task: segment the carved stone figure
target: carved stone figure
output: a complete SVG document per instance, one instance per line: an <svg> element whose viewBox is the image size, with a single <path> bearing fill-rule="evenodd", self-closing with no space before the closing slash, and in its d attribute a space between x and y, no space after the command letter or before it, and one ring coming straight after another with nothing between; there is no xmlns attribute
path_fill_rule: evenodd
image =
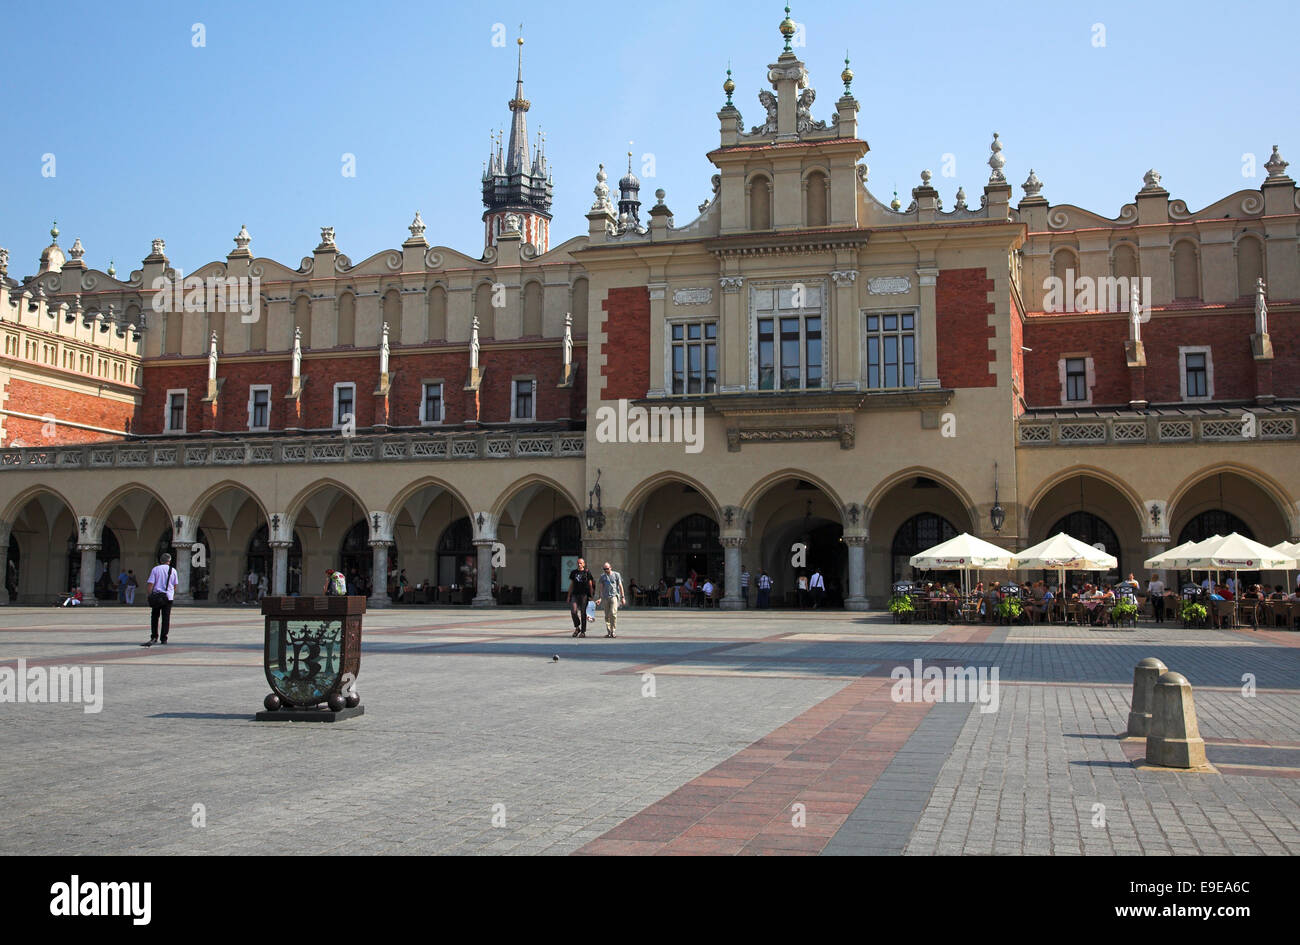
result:
<svg viewBox="0 0 1300 945"><path fill-rule="evenodd" d="M567 368L571 366L572 362L573 341L572 334L572 317L571 313L566 313L565 317L563 343L563 365Z"/></svg>
<svg viewBox="0 0 1300 945"><path fill-rule="evenodd" d="M766 119L764 124L755 126L751 129L751 134L768 134L777 132L777 97L773 92L766 90L761 90L758 94L759 101L766 110Z"/></svg>
<svg viewBox="0 0 1300 945"><path fill-rule="evenodd" d="M382 323L380 351L380 375L385 377L388 373L389 363L389 326L387 322Z"/></svg>
<svg viewBox="0 0 1300 945"><path fill-rule="evenodd" d="M480 323L478 317L475 316L472 323L470 346L470 364L471 372L477 371L479 367L479 354L480 346L479 335Z"/></svg>
<svg viewBox="0 0 1300 945"><path fill-rule="evenodd" d="M1135 276L1130 283L1130 297L1129 301L1132 330L1132 341L1141 342L1140 325L1142 320L1141 313L1140 288L1138 280Z"/></svg>
<svg viewBox="0 0 1300 945"><path fill-rule="evenodd" d="M1260 335L1268 334L1267 315L1266 286L1262 278L1257 278L1256 285L1255 315L1256 323L1256 333Z"/></svg>
<svg viewBox="0 0 1300 945"><path fill-rule="evenodd" d="M215 382L217 375L218 349L218 340L216 331L212 330L210 337L210 341L208 359L208 381Z"/></svg>
<svg viewBox="0 0 1300 945"><path fill-rule="evenodd" d="M296 327L294 333L294 340L292 356L292 379L296 381L300 379L301 375L302 350L301 339L302 331L300 327Z"/></svg>
<svg viewBox="0 0 1300 945"><path fill-rule="evenodd" d="M815 90L810 87L803 90L800 94L798 99L796 121L796 131L801 134L806 132L825 129L825 121L813 121L811 114L811 108L815 99Z"/></svg>

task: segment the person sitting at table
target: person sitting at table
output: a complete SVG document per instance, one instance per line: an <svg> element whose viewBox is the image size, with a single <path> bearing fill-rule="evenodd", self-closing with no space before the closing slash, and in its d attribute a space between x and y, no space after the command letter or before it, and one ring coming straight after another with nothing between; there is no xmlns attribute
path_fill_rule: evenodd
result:
<svg viewBox="0 0 1300 945"><path fill-rule="evenodd" d="M1275 585L1273 591L1268 595L1268 599L1276 601L1285 599L1285 594L1282 585Z"/></svg>
<svg viewBox="0 0 1300 945"><path fill-rule="evenodd" d="M1227 597L1223 596L1222 592L1227 590L1221 585L1216 585L1210 590L1209 599L1213 601L1224 601L1228 599Z"/></svg>

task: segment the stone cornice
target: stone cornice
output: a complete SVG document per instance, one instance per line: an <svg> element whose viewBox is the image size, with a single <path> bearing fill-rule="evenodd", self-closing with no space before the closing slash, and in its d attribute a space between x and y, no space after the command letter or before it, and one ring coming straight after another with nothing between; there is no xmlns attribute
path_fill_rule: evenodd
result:
<svg viewBox="0 0 1300 945"><path fill-rule="evenodd" d="M809 414L827 414L907 408L936 408L949 404L954 396L953 389L942 388L933 390L839 391L742 392L738 393L638 399L634 403L646 406L678 405L689 406L703 405L707 412L727 417L763 416Z"/></svg>

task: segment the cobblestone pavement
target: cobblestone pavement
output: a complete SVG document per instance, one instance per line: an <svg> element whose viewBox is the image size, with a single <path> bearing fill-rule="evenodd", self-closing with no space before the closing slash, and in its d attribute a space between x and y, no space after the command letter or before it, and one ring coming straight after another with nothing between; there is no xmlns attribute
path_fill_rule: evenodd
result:
<svg viewBox="0 0 1300 945"><path fill-rule="evenodd" d="M726 613L632 609L621 613L619 638L571 639L566 613L552 610L398 609L367 614L360 689L367 714L335 725L254 723L264 695L261 618L251 609L187 608L174 611L171 645L144 649L146 609L0 609L0 681L22 658L28 667L103 667L103 711L87 714L80 705L0 702L0 853L907 853L1300 853L1300 633L1141 628L1127 633L1064 628L892 625L886 616L827 612ZM1213 773L1153 770L1141 764L1142 743L1117 739L1126 723L1133 665L1153 655L1191 680ZM929 665L997 668L997 706L895 701L890 673L919 659Z"/></svg>

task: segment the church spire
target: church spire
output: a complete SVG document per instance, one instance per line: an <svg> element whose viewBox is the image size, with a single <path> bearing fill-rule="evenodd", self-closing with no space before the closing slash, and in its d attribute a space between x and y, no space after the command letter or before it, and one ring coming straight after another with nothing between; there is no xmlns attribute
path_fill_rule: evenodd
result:
<svg viewBox="0 0 1300 945"><path fill-rule="evenodd" d="M526 113L530 107L530 103L524 96L522 73L522 60L523 40L521 35L517 40L518 50L518 63L515 96L509 103L512 117L506 167L507 176L518 173L531 174L532 170L531 162L529 158Z"/></svg>

